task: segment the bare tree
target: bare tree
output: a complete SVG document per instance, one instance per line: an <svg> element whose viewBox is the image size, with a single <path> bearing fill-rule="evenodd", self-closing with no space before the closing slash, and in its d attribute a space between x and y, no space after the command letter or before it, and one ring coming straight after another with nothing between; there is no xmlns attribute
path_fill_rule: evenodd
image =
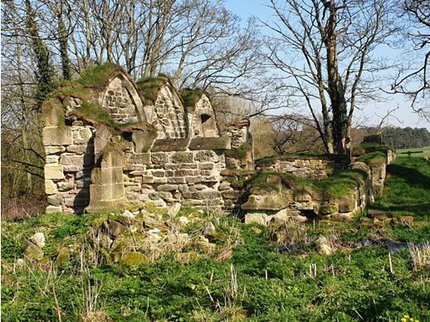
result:
<svg viewBox="0 0 430 322"><path fill-rule="evenodd" d="M318 0L293 0L282 2L271 0L271 7L277 19L274 23L264 23L270 30L268 57L275 68L286 76L284 80L287 86L294 89L294 95L303 100L309 109L322 139L327 152L346 153L350 147L350 130L354 113L358 99L375 93L371 82L377 72L386 66L372 57L372 51L396 30L396 25L390 21L391 2L380 0L358 0L354 1Z"/></svg>
<svg viewBox="0 0 430 322"><path fill-rule="evenodd" d="M419 63L411 68L407 68L400 70L397 77L392 85L392 89L394 93L399 93L407 95L411 100L411 106L413 110L430 121L430 106L426 99L430 85L429 76L430 52L429 48L430 44L430 5L429 1L423 0L404 0L403 5L404 15L406 15L410 22L406 38L410 40L407 46L412 43L413 50L422 56ZM408 47L409 56L411 51Z"/></svg>

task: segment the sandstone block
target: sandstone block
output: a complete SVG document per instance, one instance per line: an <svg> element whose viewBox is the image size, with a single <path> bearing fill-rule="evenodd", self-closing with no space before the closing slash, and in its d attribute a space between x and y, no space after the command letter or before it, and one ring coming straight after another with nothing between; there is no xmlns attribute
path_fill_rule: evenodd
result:
<svg viewBox="0 0 430 322"><path fill-rule="evenodd" d="M48 214L51 213L62 212L62 207L60 206L56 206L50 205L46 208L45 212Z"/></svg>
<svg viewBox="0 0 430 322"><path fill-rule="evenodd" d="M66 149L64 146L45 146L45 151L46 155L53 154L58 154L63 152L67 150Z"/></svg>
<svg viewBox="0 0 430 322"><path fill-rule="evenodd" d="M194 159L195 161L204 162L217 162L219 161L219 157L218 156L215 152L211 151L199 151L195 154Z"/></svg>
<svg viewBox="0 0 430 322"><path fill-rule="evenodd" d="M193 161L193 153L189 152L177 152L172 155L172 162L175 163L192 163Z"/></svg>
<svg viewBox="0 0 430 322"><path fill-rule="evenodd" d="M46 164L58 164L59 158L61 158L57 155L47 155L45 161Z"/></svg>
<svg viewBox="0 0 430 322"><path fill-rule="evenodd" d="M164 184L157 187L158 192L159 191L175 191L179 189L178 185L166 184Z"/></svg>
<svg viewBox="0 0 430 322"><path fill-rule="evenodd" d="M49 195L57 193L57 187L55 183L51 180L45 180L45 193Z"/></svg>
<svg viewBox="0 0 430 322"><path fill-rule="evenodd" d="M47 180L59 180L64 179L63 166L59 165L51 164L46 164L44 168L44 173L46 181Z"/></svg>
<svg viewBox="0 0 430 322"><path fill-rule="evenodd" d="M123 174L122 167L110 167L106 168L94 168L91 173L91 179L93 183L98 184L118 184L123 182Z"/></svg>
<svg viewBox="0 0 430 322"><path fill-rule="evenodd" d="M169 156L167 153L163 153L157 152L159 153L151 153L151 163L153 163L155 165L164 165L167 163L169 163Z"/></svg>
<svg viewBox="0 0 430 322"><path fill-rule="evenodd" d="M58 185L58 190L61 191L66 191L74 189L75 186L73 181L67 181L65 182L59 182Z"/></svg>
<svg viewBox="0 0 430 322"><path fill-rule="evenodd" d="M61 205L61 198L57 195L49 195L47 199L48 203L49 204L53 206L57 206L57 207Z"/></svg>
<svg viewBox="0 0 430 322"><path fill-rule="evenodd" d="M190 150L222 150L231 149L231 138L229 137L196 137L191 140L189 147Z"/></svg>
<svg viewBox="0 0 430 322"><path fill-rule="evenodd" d="M170 139L161 139L155 140L154 144L151 150L151 151L155 152L159 152L164 151L162 152L179 151L185 151L187 148L189 142L189 138L172 138Z"/></svg>
<svg viewBox="0 0 430 322"><path fill-rule="evenodd" d="M66 126L67 127L46 127L42 129L43 142L45 146L50 145L68 145L72 144L72 137L71 128Z"/></svg>
<svg viewBox="0 0 430 322"><path fill-rule="evenodd" d="M263 213L250 213L245 215L245 224L246 224L256 223L262 225L267 225L271 217Z"/></svg>

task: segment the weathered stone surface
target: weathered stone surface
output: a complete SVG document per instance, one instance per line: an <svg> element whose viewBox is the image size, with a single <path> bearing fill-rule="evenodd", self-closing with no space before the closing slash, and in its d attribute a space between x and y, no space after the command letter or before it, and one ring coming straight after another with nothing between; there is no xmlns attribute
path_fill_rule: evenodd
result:
<svg viewBox="0 0 430 322"><path fill-rule="evenodd" d="M58 162L60 158L59 156L55 155L47 155L45 161L46 164L58 164Z"/></svg>
<svg viewBox="0 0 430 322"><path fill-rule="evenodd" d="M45 181L46 180L59 180L64 179L63 166L59 165L50 164L46 164L44 168Z"/></svg>
<svg viewBox="0 0 430 322"><path fill-rule="evenodd" d="M37 232L29 238L30 241L40 248L43 248L45 245L45 237L44 233L40 232Z"/></svg>
<svg viewBox="0 0 430 322"><path fill-rule="evenodd" d="M64 182L65 181L58 183L58 190L61 191L67 191L72 189L76 186L75 185L73 181L68 181Z"/></svg>
<svg viewBox="0 0 430 322"><path fill-rule="evenodd" d="M63 152L67 150L66 149L64 146L45 146L45 152L47 155L52 154L58 154Z"/></svg>
<svg viewBox="0 0 430 322"><path fill-rule="evenodd" d="M316 241L316 245L317 251L320 255L327 256L331 255L334 251L329 241L326 236L320 236Z"/></svg>
<svg viewBox="0 0 430 322"><path fill-rule="evenodd" d="M249 213L245 215L245 224L257 223L258 224L263 225L267 225L268 221L269 223L270 218L269 216L263 213Z"/></svg>
<svg viewBox="0 0 430 322"><path fill-rule="evenodd" d="M188 138L173 138L171 139L161 139L155 140L154 144L151 150L151 151L156 152L160 152L181 151L185 151L187 148L190 141Z"/></svg>
<svg viewBox="0 0 430 322"><path fill-rule="evenodd" d="M60 145L58 146L64 145L68 145L72 144L72 137L71 128L67 126L63 127L47 127L43 128L42 134L43 138L43 142L45 146L50 146Z"/></svg>
<svg viewBox="0 0 430 322"><path fill-rule="evenodd" d="M193 153L189 152L177 152L172 155L172 162L175 163L192 163L193 161Z"/></svg>
<svg viewBox="0 0 430 322"><path fill-rule="evenodd" d="M45 193L49 195L57 193L57 187L53 180L45 180Z"/></svg>
<svg viewBox="0 0 430 322"><path fill-rule="evenodd" d="M48 196L47 200L49 204L53 206L57 206L57 207L61 205L61 198L57 195L52 195Z"/></svg>
<svg viewBox="0 0 430 322"><path fill-rule="evenodd" d="M169 155L166 153L159 152L157 153L151 153L151 163L155 165L164 165L167 163L169 163Z"/></svg>
<svg viewBox="0 0 430 322"><path fill-rule="evenodd" d="M48 214L51 213L62 212L62 207L60 206L54 206L50 205L46 208L45 212Z"/></svg>
<svg viewBox="0 0 430 322"><path fill-rule="evenodd" d="M285 191L277 192L273 191L269 194L262 194L264 195L256 194L251 194L246 203L245 203L240 207L244 210L254 211L259 210L271 210L278 211L282 209L287 208L293 200L291 191Z"/></svg>
<svg viewBox="0 0 430 322"><path fill-rule="evenodd" d="M135 130L132 134L132 140L134 144L136 154L137 153L148 152L157 136L156 132L149 131Z"/></svg>
<svg viewBox="0 0 430 322"><path fill-rule="evenodd" d="M191 140L189 146L190 151L191 150L224 150L231 149L231 138L229 137L196 137L192 139Z"/></svg>
<svg viewBox="0 0 430 322"><path fill-rule="evenodd" d="M194 159L194 161L203 162L217 162L219 161L219 157L218 156L215 152L211 151L199 151L195 154Z"/></svg>

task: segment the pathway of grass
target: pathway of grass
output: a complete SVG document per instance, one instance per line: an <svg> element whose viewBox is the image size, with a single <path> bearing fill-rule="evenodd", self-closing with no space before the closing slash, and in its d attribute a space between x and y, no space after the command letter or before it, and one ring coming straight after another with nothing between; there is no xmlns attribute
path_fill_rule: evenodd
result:
<svg viewBox="0 0 430 322"><path fill-rule="evenodd" d="M430 217L430 161L420 158L398 157L392 164L388 166L388 178L386 182L386 188L382 197L378 199L372 207L376 209L391 211L397 214L401 214L414 215L417 219Z"/></svg>

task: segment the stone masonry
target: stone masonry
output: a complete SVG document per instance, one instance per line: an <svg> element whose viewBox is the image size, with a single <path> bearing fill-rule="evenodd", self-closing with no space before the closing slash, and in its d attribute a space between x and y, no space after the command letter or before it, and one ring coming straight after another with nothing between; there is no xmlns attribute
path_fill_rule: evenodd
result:
<svg viewBox="0 0 430 322"><path fill-rule="evenodd" d="M121 208L131 204L150 202L161 207L178 202L199 208L246 212L249 221L256 217L258 222L280 211L290 216L321 215L352 214L365 207L383 188L386 164L391 161L392 156L388 155L386 162L377 167L357 164L355 166L369 173L369 179L359 184L351 197L335 201L304 191L297 192L292 188L274 190L254 189L246 185L262 172L289 173L308 179L323 180L340 170L345 165L331 158L321 157L282 157L255 163L251 137L249 131L250 120L245 119L231 125L222 136L218 127L214 110L208 95L198 90L191 100L187 97L187 107L183 97L165 77L154 78L136 83L118 66L111 64L92 68L91 73L101 73L95 78L100 83L94 84L87 80L71 82L49 95L43 106L44 119L43 140L46 155L45 174L45 189L49 205L46 212L81 212ZM268 187L278 187L280 178L268 176Z"/></svg>

